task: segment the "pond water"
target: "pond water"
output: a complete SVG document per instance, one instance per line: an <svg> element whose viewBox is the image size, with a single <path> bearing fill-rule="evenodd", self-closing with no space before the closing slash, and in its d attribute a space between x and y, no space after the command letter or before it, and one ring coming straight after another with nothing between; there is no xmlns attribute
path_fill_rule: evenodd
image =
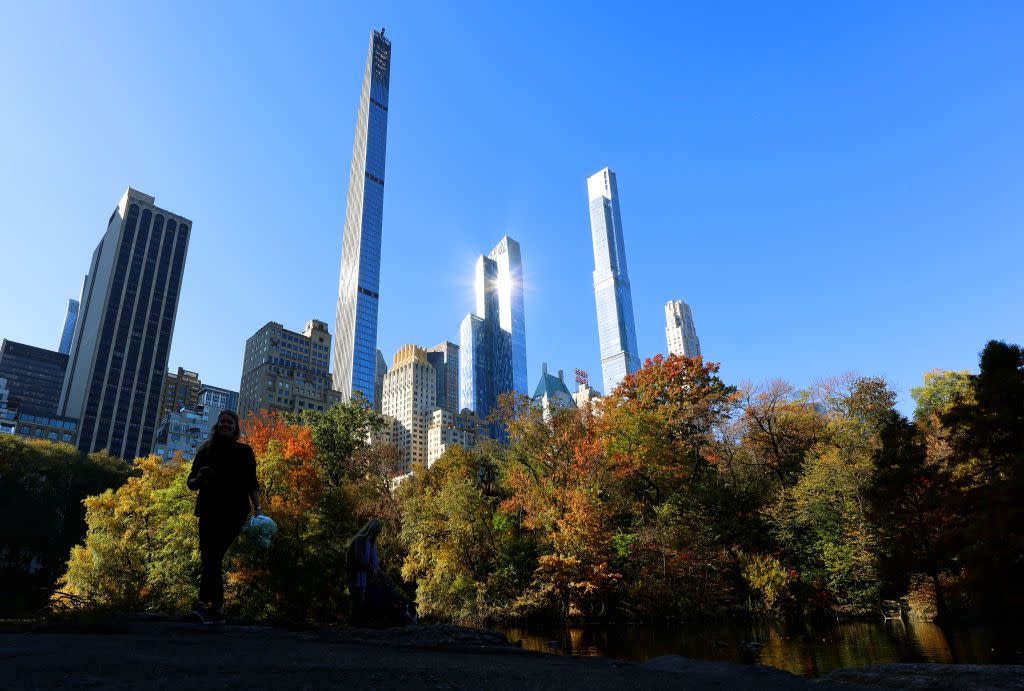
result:
<svg viewBox="0 0 1024 691"><path fill-rule="evenodd" d="M664 655L678 655L699 659L770 665L806 677L822 675L838 668L902 662L981 663L1024 664L1024 635L1018 627L1003 631L979 628L944 629L935 624L906 622L896 619L882 622L855 622L830 625L786 625L771 622L694 624L667 626L627 624L587 625L564 628L533 627L528 625L496 627L512 641L521 641L524 649L567 655L602 656L625 660L642 661Z"/></svg>

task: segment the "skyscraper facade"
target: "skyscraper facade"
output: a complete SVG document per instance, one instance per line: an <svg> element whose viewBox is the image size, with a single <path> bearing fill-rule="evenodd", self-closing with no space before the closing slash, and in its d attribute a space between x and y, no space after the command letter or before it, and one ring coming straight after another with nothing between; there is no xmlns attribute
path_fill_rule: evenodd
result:
<svg viewBox="0 0 1024 691"><path fill-rule="evenodd" d="M465 449L472 449L480 439L488 437L486 431L480 424L478 417L472 412L468 410L454 412L438 407L432 410L427 417L428 421L427 436L427 468L431 467L448 449L457 444Z"/></svg>
<svg viewBox="0 0 1024 691"><path fill-rule="evenodd" d="M183 406L178 410L170 413L163 418L156 431L153 453L165 460L170 460L177 454L187 461L193 458L201 445L209 438L210 431L217 418L211 422L208 411L204 407Z"/></svg>
<svg viewBox="0 0 1024 691"><path fill-rule="evenodd" d="M446 341L427 349L427 357L436 374L436 403L439 408L455 413L459 411L459 346L449 341Z"/></svg>
<svg viewBox="0 0 1024 691"><path fill-rule="evenodd" d="M108 221L106 232L94 252L86 281L60 401L59 415L80 420L78 448L87 452L103 449L126 460L150 453L159 412L162 386L166 372L192 221L155 206L155 197L128 188Z"/></svg>
<svg viewBox="0 0 1024 691"><path fill-rule="evenodd" d="M383 386L384 378L388 370L386 361L381 350L376 348L375 383L375 392L373 402L373 407L376 412L381 412L381 404L383 392Z"/></svg>
<svg viewBox="0 0 1024 691"><path fill-rule="evenodd" d="M69 356L61 353L4 339L0 347L0 377L6 380L8 392L7 404L10 408L32 413L56 414Z"/></svg>
<svg viewBox="0 0 1024 691"><path fill-rule="evenodd" d="M459 369L460 409L467 409L477 414L480 419L485 419L496 406L499 394L514 391L512 343L512 334L501 327L500 316L501 291L499 284L499 269L496 260L480 255L475 266L476 314L467 314L460 327ZM491 434L497 438L501 433L496 427L492 427Z"/></svg>
<svg viewBox="0 0 1024 691"><path fill-rule="evenodd" d="M177 413L183 406L194 407L198 405L200 392L202 385L198 373L189 371L179 367L176 373L167 372L164 382L161 398L161 407L158 419L162 420L171 413Z"/></svg>
<svg viewBox="0 0 1024 691"><path fill-rule="evenodd" d="M497 269L498 311L501 328L510 334L511 342L513 386L515 391L524 395L528 394L528 384L526 366L525 312L524 305L522 263L520 245L514 240L505 235L487 257L495 262Z"/></svg>
<svg viewBox="0 0 1024 691"><path fill-rule="evenodd" d="M68 308L59 345L58 352L65 355L69 354L71 346L80 305L79 301L74 299L69 299Z"/></svg>
<svg viewBox="0 0 1024 691"><path fill-rule="evenodd" d="M206 384L202 384L199 394L198 403L208 415L211 426L216 423L221 412L228 410L237 413L239 398L238 392Z"/></svg>
<svg viewBox="0 0 1024 691"><path fill-rule="evenodd" d="M640 369L631 295L628 274L615 172L606 167L587 179L592 236L595 260L594 283L604 390L610 394L626 375Z"/></svg>
<svg viewBox="0 0 1024 691"><path fill-rule="evenodd" d="M665 306L667 346L670 354L682 355L689 357L697 357L701 355L700 343L694 325L690 306L685 302L678 300L670 300Z"/></svg>
<svg viewBox="0 0 1024 691"><path fill-rule="evenodd" d="M331 390L331 378L328 366L332 338L325 322L310 319L301 333L285 329L280 323L268 322L246 341L237 412L242 417L265 410L271 412L302 412L306 410L325 411L339 400L338 393Z"/></svg>
<svg viewBox="0 0 1024 691"><path fill-rule="evenodd" d="M423 348L410 344L402 347L395 355L392 366L384 378L382 412L385 418L394 418L392 441L403 454L403 471L407 473L427 466L427 432L432 412L436 407L436 375Z"/></svg>
<svg viewBox="0 0 1024 691"><path fill-rule="evenodd" d="M359 106L349 181L336 315L333 382L345 402L358 390L372 405L375 397L377 324L378 320L380 258L391 52L391 44L381 32L372 32Z"/></svg>

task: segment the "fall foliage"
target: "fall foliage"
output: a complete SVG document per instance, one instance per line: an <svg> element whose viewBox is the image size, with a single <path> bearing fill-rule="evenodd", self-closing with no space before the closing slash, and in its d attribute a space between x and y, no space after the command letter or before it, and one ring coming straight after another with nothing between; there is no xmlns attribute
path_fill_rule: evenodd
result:
<svg viewBox="0 0 1024 691"><path fill-rule="evenodd" d="M895 395L882 378L846 375L800 391L782 381L734 387L721 380L717 364L679 356L656 356L592 406L557 411L548 419L526 398L505 394L492 421L506 429L506 439L467 449L456 447L397 487L391 482L402 461L398 448L366 441L381 419L360 400L306 416L254 415L243 422L244 439L255 451L265 511L278 522L280 533L268 551L240 541L227 556L228 604L234 614L254 619L317 622L345 619L344 558L349 537L370 517L385 521L379 544L383 566L395 585L418 600L423 616L476 623L520 617L650 620L727 614L749 616L875 616L883 600L906 598L928 616L985 618L1024 609L1015 584L1024 566L1024 354L1019 347L991 341L982 354L979 374L931 372L914 392L919 408L912 421L895 410ZM86 537L72 552L55 601L64 606L181 610L194 598L197 561L193 495L184 485L187 463L138 458L132 478L84 500ZM46 491L46 479L0 457L0 489L18 472Z"/></svg>

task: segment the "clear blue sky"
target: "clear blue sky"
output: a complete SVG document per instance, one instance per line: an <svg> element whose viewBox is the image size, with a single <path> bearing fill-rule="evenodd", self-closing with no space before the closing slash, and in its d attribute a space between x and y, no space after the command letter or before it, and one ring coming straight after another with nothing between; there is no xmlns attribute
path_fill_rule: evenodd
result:
<svg viewBox="0 0 1024 691"><path fill-rule="evenodd" d="M910 411L909 391L929 368L976 368L978 351L991 337L1024 343L1024 79L1024 6L1020 2L676 3L638 9L631 3L246 3L7 3L0 26L0 209L2 213L0 337L56 349L68 297L77 297L91 253L127 185L156 196L158 204L195 221L169 365L197 370L206 382L237 389L245 339L269 319L298 330L312 317L333 325L348 172L358 96L371 28L385 26L393 47L379 342L388 359L401 344L457 341L459 321L472 308L472 261L506 233L522 242L525 269L527 342L531 389L545 360L552 369L582 367L601 381L585 178L607 164L618 178L641 358L665 351L663 303L677 297L691 304L705 356L721 363L727 381L787 379L799 386L848 371L887 376Z"/></svg>

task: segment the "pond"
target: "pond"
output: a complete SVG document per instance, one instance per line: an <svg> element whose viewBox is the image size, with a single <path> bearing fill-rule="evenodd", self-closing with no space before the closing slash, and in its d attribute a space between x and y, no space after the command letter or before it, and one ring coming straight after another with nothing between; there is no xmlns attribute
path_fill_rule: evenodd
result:
<svg viewBox="0 0 1024 691"><path fill-rule="evenodd" d="M669 626L630 624L583 625L564 628L534 627L530 625L495 627L513 641L521 641L524 649L567 655L602 656L625 660L642 661L664 655L678 655L698 659L770 665L805 677L818 676L840 668L901 662L980 663L1024 664L1024 635L1018 627L1003 631L980 628L943 629L936 624L895 621L841 623L830 625L785 625L774 622L690 624Z"/></svg>

